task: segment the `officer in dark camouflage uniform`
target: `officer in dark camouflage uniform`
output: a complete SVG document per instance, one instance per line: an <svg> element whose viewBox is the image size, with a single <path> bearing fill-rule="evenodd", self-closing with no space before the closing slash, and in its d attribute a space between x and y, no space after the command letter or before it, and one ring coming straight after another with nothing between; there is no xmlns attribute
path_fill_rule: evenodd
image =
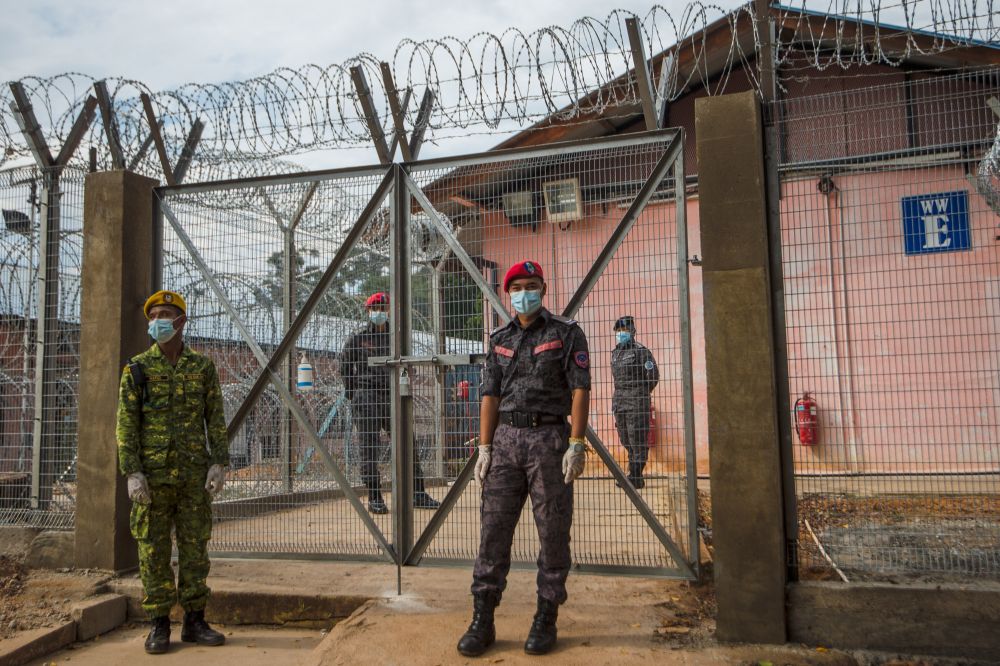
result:
<svg viewBox="0 0 1000 666"><path fill-rule="evenodd" d="M345 386L346 394L352 405L352 419L358 430L362 480L368 489L369 509L372 514L387 514L388 508L381 493L381 481L378 466L380 447L379 437L382 430L390 431L390 389L391 371L388 365L369 366L369 357L385 357L390 355L390 335L388 323L389 296L383 292L376 292L365 301L370 323L351 336L345 344L340 357L340 370ZM426 492L418 455L414 451L414 507L425 509L436 509L441 505Z"/></svg>
<svg viewBox="0 0 1000 666"><path fill-rule="evenodd" d="M629 465L628 477L636 489L644 487L643 471L647 462L651 395L659 380L658 367L651 351L635 340L635 323L633 317L627 315L618 319L615 324L616 346L612 352L611 364L614 387L612 406L619 438L628 453Z"/></svg>
<svg viewBox="0 0 1000 666"><path fill-rule="evenodd" d="M483 376L479 455L474 473L482 485L481 543L473 574L474 613L472 622L457 646L461 655L479 656L495 641L494 608L499 604L511 562L512 539L526 498L530 495L540 542L537 581L537 610L524 649L530 654L545 654L555 646L558 606L567 600L565 583L571 564L569 543L573 509L573 481L583 471L586 451L585 439L590 389L589 353L586 337L575 321L559 318L540 306L546 289L541 266L529 260L515 264L506 274L503 287L509 292L517 317L492 334Z"/></svg>
<svg viewBox="0 0 1000 666"><path fill-rule="evenodd" d="M211 629L203 617L210 591L205 582L210 569L207 547L212 527L211 497L222 488L229 459L222 395L213 360L182 343L182 330L186 320L186 304L178 293L162 290L152 295L143 306L151 335L156 341L149 349L133 358L122 373L117 419L117 436L120 471L127 477L129 495L133 502L130 520L131 533L137 541L144 594L142 605L153 623L145 644L146 651L154 654L168 651L170 632L169 612L178 598L185 612L181 640L206 645L222 645L225 636ZM171 565L171 529L176 532L179 566L179 596L176 590Z"/></svg>

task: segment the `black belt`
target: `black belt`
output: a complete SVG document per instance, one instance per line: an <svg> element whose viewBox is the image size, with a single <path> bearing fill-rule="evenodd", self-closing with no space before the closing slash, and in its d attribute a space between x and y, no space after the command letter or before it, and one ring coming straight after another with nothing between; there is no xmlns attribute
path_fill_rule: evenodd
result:
<svg viewBox="0 0 1000 666"><path fill-rule="evenodd" d="M523 412L515 412L505 411L499 413L499 419L501 423L520 428L538 427L544 425L561 425L566 423L566 417L554 415Z"/></svg>

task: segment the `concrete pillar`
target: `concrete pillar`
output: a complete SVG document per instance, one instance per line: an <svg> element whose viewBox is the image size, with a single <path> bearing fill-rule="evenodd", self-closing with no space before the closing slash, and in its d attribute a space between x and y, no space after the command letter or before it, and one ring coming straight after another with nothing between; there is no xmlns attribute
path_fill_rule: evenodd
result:
<svg viewBox="0 0 1000 666"><path fill-rule="evenodd" d="M715 577L718 603L717 635L720 640L771 643L786 642L785 590L786 566L782 503L782 488L769 277L769 257L761 112L753 92L698 99L695 108L703 265L707 393Z"/></svg>
<svg viewBox="0 0 1000 666"><path fill-rule="evenodd" d="M125 480L118 471L115 429L119 379L126 360L150 345L141 308L152 289L153 209L152 190L158 182L129 172L115 171L88 174L85 181L81 324L78 447L78 493L76 517L75 566L119 571L134 568L138 563L135 543L129 532L130 501L127 496Z"/></svg>

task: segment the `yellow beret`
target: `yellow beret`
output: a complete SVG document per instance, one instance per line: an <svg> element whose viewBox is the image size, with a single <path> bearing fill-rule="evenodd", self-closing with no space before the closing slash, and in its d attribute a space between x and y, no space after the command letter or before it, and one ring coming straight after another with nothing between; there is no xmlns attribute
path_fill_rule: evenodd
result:
<svg viewBox="0 0 1000 666"><path fill-rule="evenodd" d="M148 320L150 308L160 305L169 305L178 308L182 314L186 314L186 304L182 296L176 292L165 290L161 290L151 295L145 302L143 309L144 314Z"/></svg>

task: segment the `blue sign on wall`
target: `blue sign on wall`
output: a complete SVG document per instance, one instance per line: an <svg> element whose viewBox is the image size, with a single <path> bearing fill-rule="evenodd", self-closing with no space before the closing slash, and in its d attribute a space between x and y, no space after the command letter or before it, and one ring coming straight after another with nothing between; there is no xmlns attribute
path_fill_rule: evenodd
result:
<svg viewBox="0 0 1000 666"><path fill-rule="evenodd" d="M971 249L971 235L969 227L968 196L966 191L949 192L905 197L901 199L905 253L910 255Z"/></svg>

